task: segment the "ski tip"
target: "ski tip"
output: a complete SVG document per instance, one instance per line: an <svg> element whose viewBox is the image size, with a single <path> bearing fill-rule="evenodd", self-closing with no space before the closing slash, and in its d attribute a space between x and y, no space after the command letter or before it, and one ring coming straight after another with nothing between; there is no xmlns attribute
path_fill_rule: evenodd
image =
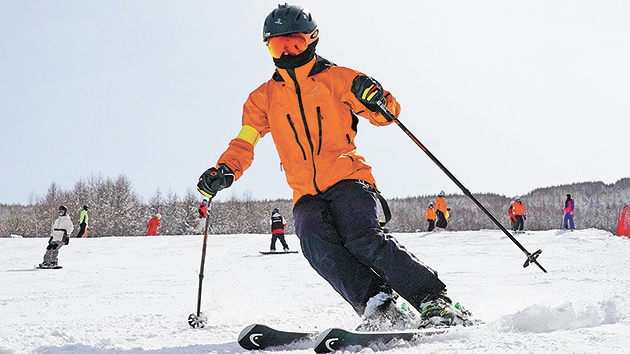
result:
<svg viewBox="0 0 630 354"><path fill-rule="evenodd" d="M244 328L240 333L238 337L238 342L242 342L241 341L248 333L252 331L255 327L260 326L259 324L251 324Z"/></svg>

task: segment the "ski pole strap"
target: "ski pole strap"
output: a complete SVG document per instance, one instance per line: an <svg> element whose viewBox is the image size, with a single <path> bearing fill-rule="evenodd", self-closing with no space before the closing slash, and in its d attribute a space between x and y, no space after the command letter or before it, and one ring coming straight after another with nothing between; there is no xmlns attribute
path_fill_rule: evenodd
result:
<svg viewBox="0 0 630 354"><path fill-rule="evenodd" d="M386 200L377 189L376 194L380 200L384 215L385 215L385 224L391 220L391 211Z"/></svg>
<svg viewBox="0 0 630 354"><path fill-rule="evenodd" d="M385 217L385 221L383 225L390 221L391 219L391 211L385 198L381 195L380 191L376 189L373 185L365 181L361 180L356 180L358 181L366 186L368 190L374 193L378 198L381 204L382 209Z"/></svg>

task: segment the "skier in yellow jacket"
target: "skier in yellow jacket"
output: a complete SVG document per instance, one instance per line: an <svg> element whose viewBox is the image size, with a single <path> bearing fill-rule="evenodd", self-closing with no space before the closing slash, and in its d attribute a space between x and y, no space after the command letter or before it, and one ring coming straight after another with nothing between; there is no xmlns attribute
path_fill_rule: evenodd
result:
<svg viewBox="0 0 630 354"><path fill-rule="evenodd" d="M89 209L87 205L83 205L83 207L80 213L79 222L80 229L77 235L78 238L87 237L87 233L89 217L88 210Z"/></svg>
<svg viewBox="0 0 630 354"><path fill-rule="evenodd" d="M397 117L401 109L395 98L374 79L358 71L337 65L315 53L320 31L311 13L301 6L281 4L266 17L263 28L263 41L267 44L276 67L273 77L252 92L243 106L241 131L218 160L217 164L202 174L197 185L199 192L210 198L239 179L253 161L255 147L259 139L270 132L285 171L287 182L293 190L295 228L304 255L312 266L364 318L365 330L390 320L406 316L395 304L397 293L420 311L424 322L444 325L469 324L466 313L454 307L444 291L446 286L437 276L436 272L418 260L380 227L377 212L379 193L370 167L356 149L355 139L359 117L366 118L372 125L383 126L391 124L379 111L377 102L383 102Z"/></svg>

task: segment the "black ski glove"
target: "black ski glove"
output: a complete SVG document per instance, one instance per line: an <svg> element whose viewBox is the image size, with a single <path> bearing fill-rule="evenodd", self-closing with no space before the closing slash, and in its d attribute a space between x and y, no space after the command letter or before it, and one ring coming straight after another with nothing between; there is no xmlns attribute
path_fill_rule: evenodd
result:
<svg viewBox="0 0 630 354"><path fill-rule="evenodd" d="M383 99L384 95L382 86L374 79L365 75L360 75L355 77L352 83L351 90L355 96L365 107L374 112L380 112L377 102L381 101Z"/></svg>
<svg viewBox="0 0 630 354"><path fill-rule="evenodd" d="M234 180L235 176L232 170L224 164L219 164L219 168L212 167L205 171L200 177L197 186L198 191L203 195L209 198L213 197L221 190L230 187Z"/></svg>

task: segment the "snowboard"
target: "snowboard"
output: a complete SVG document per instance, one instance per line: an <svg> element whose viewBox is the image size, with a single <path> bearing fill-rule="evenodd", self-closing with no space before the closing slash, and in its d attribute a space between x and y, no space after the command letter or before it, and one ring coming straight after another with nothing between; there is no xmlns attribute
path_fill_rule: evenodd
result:
<svg viewBox="0 0 630 354"><path fill-rule="evenodd" d="M282 346L298 342L307 342L312 343L319 333L317 332L289 332L277 330L261 324L252 324L243 329L239 335L238 340L238 344L243 348L247 350L259 350L272 347Z"/></svg>
<svg viewBox="0 0 630 354"><path fill-rule="evenodd" d="M299 252L297 251L264 251L260 251L261 254L269 255L270 254L294 254Z"/></svg>
<svg viewBox="0 0 630 354"><path fill-rule="evenodd" d="M361 332L349 331L338 328L330 328L321 333L315 341L314 347L315 353L327 353L336 351L351 346L367 347L376 344L386 344L394 340L411 341L416 340L422 337L445 333L449 330L447 326L442 328L432 328L412 330L385 332Z"/></svg>
<svg viewBox="0 0 630 354"><path fill-rule="evenodd" d="M38 265L36 265L35 268L42 269L62 269L62 266L56 265L58 266L50 267L41 267Z"/></svg>

